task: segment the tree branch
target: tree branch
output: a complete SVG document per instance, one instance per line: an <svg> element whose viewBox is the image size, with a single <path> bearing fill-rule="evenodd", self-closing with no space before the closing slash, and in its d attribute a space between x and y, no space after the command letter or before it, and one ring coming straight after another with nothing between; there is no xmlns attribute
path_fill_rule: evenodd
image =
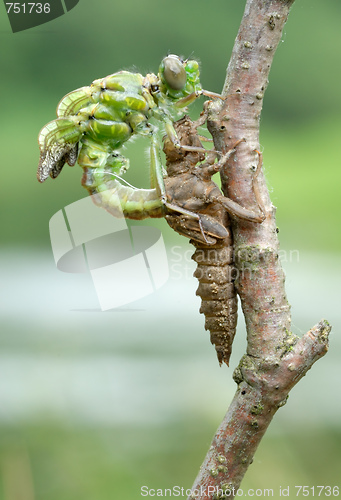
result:
<svg viewBox="0 0 341 500"><path fill-rule="evenodd" d="M259 193L267 216L262 225L233 218L233 229L235 264L238 270L236 285L241 301L247 329L247 350L234 374L238 389L227 413L214 438L208 453L192 488L194 498L233 498L248 467L259 443L278 408L284 405L291 389L311 367L313 363L327 352L330 327L327 321L323 320L300 339L290 332L290 309L284 289L284 275L278 256L279 245L276 231L275 208L271 202L262 172L257 179ZM224 101L214 101L209 107L208 127L213 137L216 149L225 152L241 139L245 139L238 147L235 155L229 159L221 173L223 193L246 208L257 210L257 202L252 184L252 177L259 158L259 125L264 93L268 83L268 77L275 51L281 38L283 28L294 0L247 0L244 14L227 71L227 75L223 91Z"/></svg>

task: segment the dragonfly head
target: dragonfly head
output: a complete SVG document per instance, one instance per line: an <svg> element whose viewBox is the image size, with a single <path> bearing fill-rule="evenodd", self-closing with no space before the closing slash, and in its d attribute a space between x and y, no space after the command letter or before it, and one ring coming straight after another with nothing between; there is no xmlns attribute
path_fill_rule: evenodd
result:
<svg viewBox="0 0 341 500"><path fill-rule="evenodd" d="M163 59L160 65L158 76L161 83L160 88L161 93L174 100L180 99L196 91L201 90L199 66L198 62L194 60L184 60L176 55L169 55Z"/></svg>

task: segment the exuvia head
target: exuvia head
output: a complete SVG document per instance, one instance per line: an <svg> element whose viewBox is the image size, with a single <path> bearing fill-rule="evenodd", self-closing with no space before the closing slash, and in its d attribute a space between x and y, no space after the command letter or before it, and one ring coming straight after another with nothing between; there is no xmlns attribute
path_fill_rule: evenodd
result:
<svg viewBox="0 0 341 500"><path fill-rule="evenodd" d="M171 54L164 58L160 64L158 76L161 82L160 89L163 94L174 99L179 99L202 89L200 82L200 75L198 62L194 60L182 60L179 56Z"/></svg>

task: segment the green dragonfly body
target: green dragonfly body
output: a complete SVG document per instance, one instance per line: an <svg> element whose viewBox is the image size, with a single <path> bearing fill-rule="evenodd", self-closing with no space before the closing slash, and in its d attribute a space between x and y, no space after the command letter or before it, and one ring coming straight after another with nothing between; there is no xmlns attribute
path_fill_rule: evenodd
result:
<svg viewBox="0 0 341 500"><path fill-rule="evenodd" d="M191 60L184 61L176 55L168 55L160 64L158 75L148 74L144 78L141 74L121 71L95 81L89 86L80 88L66 95L60 102L57 108L57 119L50 122L39 133L40 160L37 175L39 182L44 182L48 176L56 179L66 162L72 167L77 161L84 171L82 184L93 197L93 201L115 215L135 219L164 216L167 211L177 209L167 202L163 178L163 171L160 159L160 142L156 126L149 123L152 118L164 126L166 134L176 148L181 148L180 143L173 125L173 121L183 115L185 107L201 95L218 96L203 90L200 83L198 62ZM133 137L141 135L150 137L150 169L151 189L139 189L126 183L121 177L129 167L129 161L118 149Z"/></svg>

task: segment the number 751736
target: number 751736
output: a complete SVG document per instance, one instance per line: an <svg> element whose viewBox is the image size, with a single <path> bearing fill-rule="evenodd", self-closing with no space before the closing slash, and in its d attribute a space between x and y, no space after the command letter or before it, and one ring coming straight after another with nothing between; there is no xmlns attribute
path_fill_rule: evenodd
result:
<svg viewBox="0 0 341 500"><path fill-rule="evenodd" d="M50 4L48 3L43 4L41 3L35 3L30 2L26 3L6 3L7 13L10 13L11 11L16 14L22 13L26 13L31 14L32 12L37 13L49 13L50 11Z"/></svg>

